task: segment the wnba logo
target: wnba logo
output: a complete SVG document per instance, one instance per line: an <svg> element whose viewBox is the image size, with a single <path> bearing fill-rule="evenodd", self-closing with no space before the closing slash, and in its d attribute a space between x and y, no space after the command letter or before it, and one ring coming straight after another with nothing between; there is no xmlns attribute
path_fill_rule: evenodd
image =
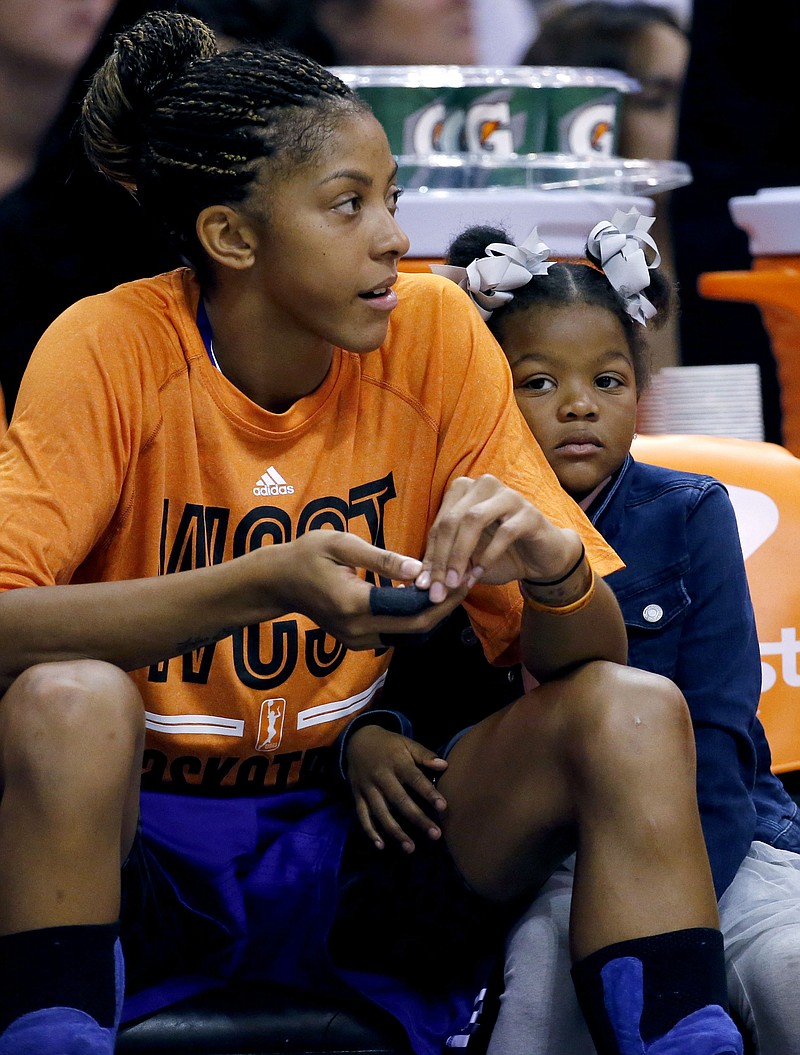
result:
<svg viewBox="0 0 800 1055"><path fill-rule="evenodd" d="M275 751L281 744L286 706L286 699L274 698L262 702L259 718L259 724L255 747L259 751L268 752Z"/></svg>

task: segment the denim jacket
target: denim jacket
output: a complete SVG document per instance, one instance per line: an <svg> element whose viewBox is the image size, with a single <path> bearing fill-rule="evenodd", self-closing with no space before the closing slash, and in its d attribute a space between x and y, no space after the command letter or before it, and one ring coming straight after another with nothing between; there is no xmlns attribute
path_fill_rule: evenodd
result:
<svg viewBox="0 0 800 1055"><path fill-rule="evenodd" d="M729 885L753 839L800 852L800 820L797 806L770 769L770 753L762 724L756 715L761 685L761 662L754 618L733 508L723 485L713 478L634 462L630 454L617 476L587 511L590 518L627 565L607 578L623 611L629 642L629 664L663 675L677 683L688 703L696 736L698 801L718 898Z"/></svg>

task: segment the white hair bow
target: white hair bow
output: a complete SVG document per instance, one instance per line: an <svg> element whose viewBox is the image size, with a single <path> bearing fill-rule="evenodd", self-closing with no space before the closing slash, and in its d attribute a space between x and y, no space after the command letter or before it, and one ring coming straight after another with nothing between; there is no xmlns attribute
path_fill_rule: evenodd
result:
<svg viewBox="0 0 800 1055"><path fill-rule="evenodd" d="M539 239L538 231L536 226L520 246L503 243L491 243L486 248L486 256L472 261L466 268L450 265L431 265L431 271L450 279L466 291L474 302L483 319L487 322L495 309L501 307L513 298L513 291L527 284L533 276L547 274L548 268L555 261L547 261L551 249Z"/></svg>
<svg viewBox="0 0 800 1055"><path fill-rule="evenodd" d="M647 232L655 219L640 214L634 206L626 213L616 209L611 221L601 221L591 230L587 243L587 251L592 258L597 259L610 283L625 300L626 311L637 321L643 325L656 314L656 309L641 291L650 285L649 271L659 266L661 258L654 240ZM650 247L655 255L651 263L647 263L644 248L645 244Z"/></svg>

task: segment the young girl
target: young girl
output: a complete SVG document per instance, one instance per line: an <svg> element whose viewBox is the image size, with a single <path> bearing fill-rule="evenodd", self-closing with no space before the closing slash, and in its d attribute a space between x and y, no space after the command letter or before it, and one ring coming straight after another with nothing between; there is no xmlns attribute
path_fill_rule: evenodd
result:
<svg viewBox="0 0 800 1055"><path fill-rule="evenodd" d="M800 968L800 829L796 806L771 771L769 748L756 713L760 689L759 649L734 514L724 487L712 478L635 463L629 452L636 425L637 399L647 381L646 335L671 309L670 291L660 272L651 270L658 261L645 218L622 214L595 231L586 250L596 263L546 263L531 254L536 238L514 247L503 230L468 228L450 247L446 272L469 288L511 365L517 404L565 490L581 505L627 564L608 579L621 605L629 638L629 663L673 679L686 697L694 724L699 805L720 907L732 1004L757 1052L772 1055L800 1052L800 1017L796 997ZM489 1048L491 1055L591 1053L594 1047L568 978L571 897L579 877L572 861L556 871L511 934L505 968L505 991ZM423 663L418 651L397 651L385 694L391 707L406 662ZM521 260L534 272L525 280L508 281ZM457 641L462 658L470 653Z"/></svg>
<svg viewBox="0 0 800 1055"><path fill-rule="evenodd" d="M173 13L152 13L121 34L86 95L82 124L89 157L169 230L190 266L77 302L53 323L35 349L0 451L0 775L0 1053L111 1053L121 1010L124 950L129 1017L232 978L276 979L329 995L359 990L398 1015L418 1055L433 1055L464 1012L506 922L580 842L581 884L575 942L592 999L603 1015L603 992L634 1000L641 990L617 954L665 933L677 971L690 969L704 979L688 1000L656 999L660 1026L713 1034L716 1052L740 1052L740 1037L727 1015L716 905L694 797L691 738L684 701L669 682L625 667L625 625L603 578L621 563L559 486L514 406L508 365L463 292L440 276L398 277L397 264L409 244L394 218L399 190L385 134L364 103L325 69L291 52L243 47L220 53L203 22ZM442 839L404 871L359 835L349 795L325 779L338 732L377 699L396 635L428 632L464 600L487 655L502 666L521 659L542 684L534 708L524 699L461 737L429 805L450 801ZM613 1012L608 1052L631 1016ZM441 928L432 954L429 922ZM410 750L399 771L416 770Z"/></svg>

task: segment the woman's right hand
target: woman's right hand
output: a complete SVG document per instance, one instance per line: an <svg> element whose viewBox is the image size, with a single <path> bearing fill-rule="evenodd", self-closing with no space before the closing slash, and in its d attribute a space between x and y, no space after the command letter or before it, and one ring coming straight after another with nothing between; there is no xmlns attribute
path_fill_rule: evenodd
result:
<svg viewBox="0 0 800 1055"><path fill-rule="evenodd" d="M300 612L352 649L361 650L385 647L381 634L424 634L431 630L459 605L468 592L466 585L450 594L445 601L412 615L373 615L370 606L371 584L365 581L362 570L372 571L396 584L412 585L423 565L417 559L379 548L352 534L329 530L316 530L307 533L290 544L264 547L250 556L265 562L268 600L257 621L272 619L291 612ZM260 573L254 586L263 601L264 576Z"/></svg>

